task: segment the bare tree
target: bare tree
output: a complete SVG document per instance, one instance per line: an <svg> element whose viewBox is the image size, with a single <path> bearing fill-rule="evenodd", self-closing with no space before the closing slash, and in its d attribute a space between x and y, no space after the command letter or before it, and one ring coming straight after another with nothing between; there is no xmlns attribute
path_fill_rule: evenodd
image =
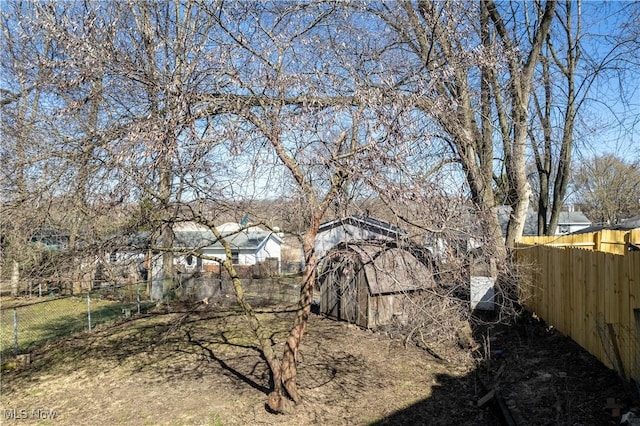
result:
<svg viewBox="0 0 640 426"><path fill-rule="evenodd" d="M541 48L549 32L555 8L555 1L523 5L519 8L507 8L490 1L480 3L479 7L467 3L422 1L417 3L401 2L394 8L384 4L373 4L364 7L368 13L378 16L395 36L387 50L397 52L411 67L410 71L397 70L398 90L410 92L415 96L415 105L448 136L446 140L463 171L474 203L487 220L486 233L491 236L494 256L505 259L505 247L496 211L496 201L492 184L495 170L503 167L508 181L508 201L512 208L512 215L507 230L506 247L512 247L515 240L522 232L531 190L526 178L526 148L529 113L527 107L532 88L534 71L538 63ZM496 151L494 139L500 140L502 147L502 163L497 167L495 161ZM530 45L523 43L521 37L526 34L532 34ZM392 46L405 46L401 51Z"/></svg>
<svg viewBox="0 0 640 426"><path fill-rule="evenodd" d="M50 180L56 176L44 172L52 165L45 153L47 124L41 120L41 88L48 76L43 70L29 66L50 54L50 39L38 31L33 32L12 18L31 11L30 5L24 4L9 8L3 13L1 23L1 42L3 82L2 87L2 143L0 149L0 157L4 166L1 172L2 180L1 193L2 241L0 261L1 266L11 265L11 292L14 297L20 293L21 270L26 262L34 256L33 249L27 244L45 221L47 205L46 194L50 193ZM25 37L30 32L31 38ZM25 44L17 41L26 40Z"/></svg>
<svg viewBox="0 0 640 426"><path fill-rule="evenodd" d="M617 224L620 220L640 214L640 161L629 162L610 154L597 157L591 162L582 163L577 169L575 176L575 190L577 203L581 205L587 215L593 221L606 224Z"/></svg>
<svg viewBox="0 0 640 426"><path fill-rule="evenodd" d="M73 4L40 3L21 19L32 28L41 28L59 49L56 54L34 60L32 65L48 73L46 95L57 98L54 143L44 152L51 153L57 143L74 173L59 182L77 194L68 215L99 212L101 206L137 202L144 207L140 218L152 219L151 226L159 237L157 249L163 251L164 280L159 297L171 290L173 261L172 224L192 218L206 224L224 241L208 211L197 208L198 204L246 194L248 183L260 179L261 169L252 167L263 157L276 161L304 200L305 233L303 237L306 265L299 305L281 361L273 353L272 342L265 337L250 306L244 301L243 290L235 274L230 251L224 264L234 279L237 299L250 320L273 374L275 389L269 400L273 410L285 411L288 400L301 401L296 384L296 356L310 311L315 273L314 238L322 216L334 202L350 172L350 164L369 153L377 131L361 106L353 106L353 87L347 103L334 89L336 80L344 77L322 71L304 77L305 63L322 40L317 31L327 31L319 25L334 9L331 5L300 5L279 3L256 9L250 4L157 3L120 2L107 5L80 2ZM324 94L324 102L307 104L307 99L321 99L316 94ZM304 91L317 91L307 98Z"/></svg>
<svg viewBox="0 0 640 426"><path fill-rule="evenodd" d="M554 15L555 1L516 4L437 2L364 3L360 4L311 3L129 2L106 3L77 2L60 6L53 2L35 4L33 13L21 17L32 28L41 28L61 52L29 60L47 76L46 94L55 98L52 142L45 152L57 152L73 172L60 180L62 188L73 188L73 216L82 210L99 217L111 205L137 205L138 212L127 225L135 232L142 226L158 235L156 248L164 253L164 281L157 290L160 297L171 290L174 253L172 227L177 222L195 220L208 226L227 251L224 266L232 277L237 300L246 315L274 378L268 406L281 413L302 399L297 386L297 355L309 318L318 259L314 250L315 235L324 216L349 211L354 200L372 193L380 197L394 215L411 224L413 237L420 241L425 232L484 246L488 257L504 258L522 229L530 192L524 168L533 76ZM298 222L304 253L305 267L299 303L280 357L250 304L246 301L227 238L217 227L220 212L235 216L233 207L264 195L266 190L299 202ZM496 176L505 175L504 194L513 211L505 245L496 211ZM460 274L466 265L450 246L450 268ZM5 105L13 105L30 84L7 93ZM462 295L449 298L458 309ZM472 206L466 201L465 190L471 193ZM481 212L470 220L469 209ZM451 294L463 287L451 285Z"/></svg>
<svg viewBox="0 0 640 426"><path fill-rule="evenodd" d="M590 24L596 24L585 19L582 2L565 1L556 11L556 22L545 44L541 58L539 89L533 92L533 111L530 135L538 179L538 234L552 234L557 225L560 212L563 208L570 180L570 174L576 135L583 126L580 113L588 113L588 106L601 103L593 97L593 93L601 93L610 79L618 79L622 83L606 90L620 90L619 97L622 102L627 102L629 83L628 75L632 68L628 66L634 47L633 37L629 37L624 25L611 27L607 35L589 31ZM623 20L622 14L631 8L624 5L609 12ZM616 119L625 120L619 112Z"/></svg>
<svg viewBox="0 0 640 426"><path fill-rule="evenodd" d="M138 203L154 212L145 219L154 219L146 225L160 237L163 249L163 275L154 281L152 296L158 300L174 288L172 223L179 213L181 204L194 199L198 195L185 190L188 180L199 179L193 173L203 162L211 160L210 153L217 140L203 140L200 135L216 119L197 99L201 94L214 92L220 95L226 84L221 63L227 53L211 32L213 24L194 2L178 3L166 2L156 3L122 2L107 5L80 2L62 7L51 2L36 5L36 13L23 18L44 29L55 41L62 54L43 59L38 65L50 71L49 92L62 99L57 112L68 120L75 120L76 127L60 137L70 142L65 150L78 169L73 181L77 186L72 189L80 209L92 210ZM69 211L77 217L78 209Z"/></svg>
<svg viewBox="0 0 640 426"><path fill-rule="evenodd" d="M244 122L238 144L240 151L258 153L264 150L284 171L293 192L303 200L299 215L303 218L304 230L301 236L305 264L299 303L281 358L277 357L251 309L242 299L240 287L235 285L240 304L249 316L273 375L274 390L269 397L269 408L280 412L289 410L290 400L297 404L301 399L297 386L297 355L310 315L318 260L314 251L315 239L321 220L341 197L348 183L355 184L360 178L359 171L372 171L372 162L382 162L390 154L383 148L394 142L384 136L388 130L388 121L379 120L375 110L380 105L375 98L365 101L366 97L356 93L357 85L336 85L336 81L347 78L357 71L351 62L325 63L318 71L300 69L298 65L320 54L335 61L340 61L340 52L321 48L322 43L338 47L342 40L325 27L327 22L339 29L347 17L328 4L306 5L279 3L269 9L269 13L240 5L237 10L212 11L211 15L246 58L233 72L241 92L247 93L246 106L236 114ZM233 30L241 26L252 35L251 39ZM247 72L246 63L254 64L251 70L255 77L244 77ZM242 16L241 24L229 18L237 15ZM277 14L278 20L272 20L269 14ZM233 266L226 262L227 269Z"/></svg>

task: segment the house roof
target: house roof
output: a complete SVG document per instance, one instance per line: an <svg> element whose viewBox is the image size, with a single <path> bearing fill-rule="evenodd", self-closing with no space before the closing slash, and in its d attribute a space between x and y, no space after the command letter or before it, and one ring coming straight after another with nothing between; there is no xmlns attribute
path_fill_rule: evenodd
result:
<svg viewBox="0 0 640 426"><path fill-rule="evenodd" d="M523 231L523 235L537 235L537 212L531 209L528 209L525 219L525 223ZM498 213L498 218L504 235L506 235L507 228L511 213L512 209L511 206L502 205L497 207Z"/></svg>
<svg viewBox="0 0 640 426"><path fill-rule="evenodd" d="M219 226L217 230L221 232L223 238L229 242L233 249L252 251L258 250L270 237L279 243L283 242L281 238L274 232L255 226L251 226L244 229L237 224L231 224L227 223ZM222 244L208 227L194 222L184 222L174 224L173 228L174 234L174 247L179 248L202 249L206 248L211 249L223 249ZM148 233L142 237L136 238L139 243L144 239L148 240L149 237Z"/></svg>
<svg viewBox="0 0 640 426"><path fill-rule="evenodd" d="M631 229L640 228L640 215L639 215L621 221L621 225L625 227L627 229Z"/></svg>
<svg viewBox="0 0 640 426"><path fill-rule="evenodd" d="M640 227L640 215L622 221L618 224L610 225L606 224L589 226L572 233L577 234L593 232L598 232L604 230L618 230L623 231L635 229Z"/></svg>
<svg viewBox="0 0 640 426"><path fill-rule="evenodd" d="M48 226L43 226L35 230L30 239L30 242L42 244L47 250L56 250L66 248L70 239L70 234L68 231Z"/></svg>
<svg viewBox="0 0 640 426"><path fill-rule="evenodd" d="M233 227L228 224L223 224L220 228L223 238L231 244L232 248L242 250L257 250L270 238L274 238L277 242L282 243L282 239L276 234L269 230L265 230L255 226L253 226L243 229L239 226ZM174 230L175 238L174 246L194 248L223 248L222 243L218 240L210 229L203 227L205 229Z"/></svg>
<svg viewBox="0 0 640 426"><path fill-rule="evenodd" d="M433 287L435 283L432 271L409 252L401 248L377 244L368 244L348 244L347 248L353 250L358 256L364 267L370 294L374 295L398 293Z"/></svg>
<svg viewBox="0 0 640 426"><path fill-rule="evenodd" d="M406 235L406 231L388 222L373 218L368 216L356 215L352 215L346 217L340 218L321 224L317 232L322 232L339 226L350 225L358 227L390 237L396 237Z"/></svg>
<svg viewBox="0 0 640 426"><path fill-rule="evenodd" d="M591 221L580 211L561 211L559 215L559 219L558 224L561 225L591 225Z"/></svg>

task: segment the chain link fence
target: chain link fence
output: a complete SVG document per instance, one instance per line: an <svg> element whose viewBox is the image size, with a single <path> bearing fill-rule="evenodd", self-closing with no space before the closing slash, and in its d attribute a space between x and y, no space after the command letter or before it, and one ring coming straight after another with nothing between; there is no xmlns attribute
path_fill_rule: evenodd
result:
<svg viewBox="0 0 640 426"><path fill-rule="evenodd" d="M0 307L0 355L3 359L30 352L34 348L79 332L88 331L140 314L147 313L159 303L184 302L190 303L192 307L196 306L225 309L236 304L235 293L230 278L216 275L207 275L178 280L177 287L167 293L161 301L150 301L148 283L137 283L125 285L104 285L90 292L72 296L60 296L52 292L34 293L40 295L15 299L4 298ZM275 307L295 307L299 299L301 280L299 276L259 278L248 277L241 279L246 300L256 308Z"/></svg>
<svg viewBox="0 0 640 426"><path fill-rule="evenodd" d="M38 297L4 300L0 309L0 355L3 359L10 356L28 352L30 349L78 332L89 331L97 327L113 323L117 320L145 312L154 305L146 295L146 284L137 283L123 286L109 286L76 296L57 296L52 293Z"/></svg>

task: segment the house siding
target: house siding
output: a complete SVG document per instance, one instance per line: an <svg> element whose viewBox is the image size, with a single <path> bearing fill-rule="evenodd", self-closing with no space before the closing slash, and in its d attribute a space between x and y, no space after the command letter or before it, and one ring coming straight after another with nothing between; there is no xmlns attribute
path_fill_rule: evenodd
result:
<svg viewBox="0 0 640 426"><path fill-rule="evenodd" d="M277 258L279 261L281 257L281 244L276 241L271 236L259 251L258 251L256 260L259 262L263 262L270 258Z"/></svg>
<svg viewBox="0 0 640 426"><path fill-rule="evenodd" d="M355 226L350 224L343 224L321 232L316 236L315 245L315 250L318 257L324 256L328 251L339 243L358 240L376 239L385 240L391 240L391 238L374 231Z"/></svg>
<svg viewBox="0 0 640 426"><path fill-rule="evenodd" d="M557 228L556 229L555 235L563 235L570 234L587 228L592 225L589 223L587 224L559 224Z"/></svg>

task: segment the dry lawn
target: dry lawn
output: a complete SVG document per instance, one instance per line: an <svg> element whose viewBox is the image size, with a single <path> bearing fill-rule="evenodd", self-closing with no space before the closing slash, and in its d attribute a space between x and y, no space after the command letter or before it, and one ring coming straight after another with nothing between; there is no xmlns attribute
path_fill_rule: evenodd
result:
<svg viewBox="0 0 640 426"><path fill-rule="evenodd" d="M312 314L299 356L299 384L304 400L293 415L270 414L265 408L270 376L247 330L245 318L230 309L210 308L202 311L158 312L73 337L33 352L30 364L3 371L1 392L2 424L124 425L342 425L388 424L421 425L476 425L497 424L490 410L477 408L476 403L483 391L479 388L477 366L471 358L455 351L449 353L451 362L438 361L416 346L404 347L400 341ZM519 413L531 424L606 424L617 421L602 409L607 395L595 395L594 400L603 402L599 408L583 398L589 393L570 393L574 406L554 408L551 414L520 404L529 412ZM282 345L292 313L261 313L277 345ZM537 379L540 372L549 371L538 357L535 370L527 371L527 363L507 364L507 371L516 372L521 366L524 379L503 373L503 383L513 378L513 385L521 384L526 377ZM572 372L565 370L558 380L566 384L559 392L581 391L580 385L570 381ZM540 396L555 382L553 377L531 391ZM55 419L42 420L35 417L49 415L55 410ZM7 419L13 415L28 417L19 421ZM583 412L583 404L594 412ZM547 349L550 359L556 356ZM521 341L516 344L526 350Z"/></svg>

